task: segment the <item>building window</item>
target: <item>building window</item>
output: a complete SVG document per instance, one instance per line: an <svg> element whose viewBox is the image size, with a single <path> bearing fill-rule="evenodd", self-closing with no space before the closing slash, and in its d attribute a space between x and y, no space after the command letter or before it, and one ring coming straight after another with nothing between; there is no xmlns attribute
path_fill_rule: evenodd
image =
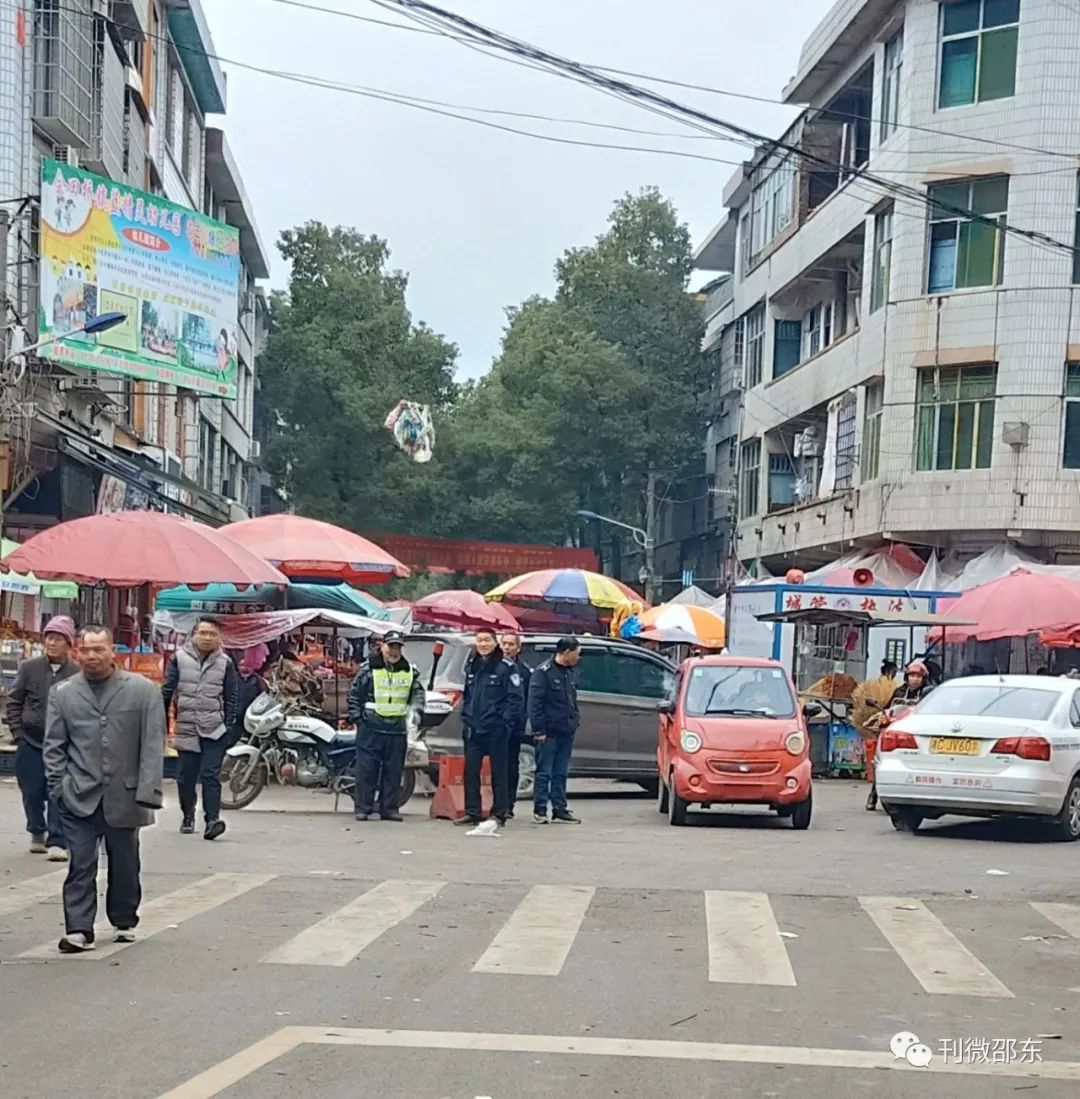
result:
<svg viewBox="0 0 1080 1099"><path fill-rule="evenodd" d="M739 486L739 511L740 519L746 519L757 515L759 511L759 499L761 464L761 439L755 439L743 444L741 452L741 466Z"/></svg>
<svg viewBox="0 0 1080 1099"><path fill-rule="evenodd" d="M773 377L777 378L797 366L801 359L802 335L802 323L797 320L776 320L775 325L774 352L773 357Z"/></svg>
<svg viewBox="0 0 1080 1099"><path fill-rule="evenodd" d="M861 462L861 477L864 482L872 481L878 477L879 471L883 410L883 385L879 382L866 387L865 396L863 443Z"/></svg>
<svg viewBox="0 0 1080 1099"><path fill-rule="evenodd" d="M903 29L886 42L884 49L882 89L882 100L880 124L880 141L885 142L898 126L903 48Z"/></svg>
<svg viewBox="0 0 1080 1099"><path fill-rule="evenodd" d="M945 108L1012 97L1015 93L1015 88L1020 0L959 0L940 4L941 47L938 107Z"/></svg>
<svg viewBox="0 0 1080 1099"><path fill-rule="evenodd" d="M185 99L183 81L179 71L170 66L169 71L168 95L166 113L166 141L177 162L182 161L185 136Z"/></svg>
<svg viewBox="0 0 1080 1099"><path fill-rule="evenodd" d="M1009 177L993 177L979 180L943 184L929 188L931 213L928 293L944 293L955 289L998 285L1002 280L1005 236L1003 229L1008 205Z"/></svg>
<svg viewBox="0 0 1080 1099"><path fill-rule="evenodd" d="M830 346L834 338L834 302L825 302L814 306L807 313L806 321L807 357L812 357Z"/></svg>
<svg viewBox="0 0 1080 1099"><path fill-rule="evenodd" d="M1071 362L1066 364L1064 393L1065 399L1065 410L1063 452L1063 467L1067 469L1080 469L1080 362Z"/></svg>
<svg viewBox="0 0 1080 1099"><path fill-rule="evenodd" d="M894 212L893 205L875 215L872 267L871 295L870 310L875 311L883 306L888 301L890 284Z"/></svg>
<svg viewBox="0 0 1080 1099"><path fill-rule="evenodd" d="M843 401L838 411L837 426L836 472L834 487L837 491L851 488L853 484L856 452L856 417L857 405L854 397L849 397Z"/></svg>
<svg viewBox="0 0 1080 1099"><path fill-rule="evenodd" d="M919 375L917 401L917 470L956 470L991 467L996 389L996 364L924 370Z"/></svg>
<svg viewBox="0 0 1080 1099"><path fill-rule="evenodd" d="M753 189L750 201L750 241L748 262L751 266L760 258L772 241L790 225L794 216L795 184L796 171L793 159L788 156L781 159L774 157L766 161L754 175L761 180Z"/></svg>
<svg viewBox="0 0 1080 1099"><path fill-rule="evenodd" d="M744 387L749 390L760 384L763 379L765 332L765 306L761 303L740 318L736 335L736 351L737 361L741 357L743 364Z"/></svg>
<svg viewBox="0 0 1080 1099"><path fill-rule="evenodd" d="M1073 284L1080 284L1080 176L1078 176L1074 243Z"/></svg>

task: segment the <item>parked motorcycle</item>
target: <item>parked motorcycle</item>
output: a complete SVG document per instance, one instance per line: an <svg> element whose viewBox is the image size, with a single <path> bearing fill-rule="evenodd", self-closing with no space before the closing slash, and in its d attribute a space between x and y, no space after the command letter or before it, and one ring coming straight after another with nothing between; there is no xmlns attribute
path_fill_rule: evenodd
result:
<svg viewBox="0 0 1080 1099"><path fill-rule="evenodd" d="M244 718L245 738L227 750L222 773L222 808L240 809L254 802L271 778L282 784L322 790L335 795L335 810L339 797L353 798L356 731L335 729L307 705L295 699L282 700L266 692L248 707ZM428 756L420 714L410 714L408 722L408 747L398 803L403 805L415 791L417 771L428 767Z"/></svg>

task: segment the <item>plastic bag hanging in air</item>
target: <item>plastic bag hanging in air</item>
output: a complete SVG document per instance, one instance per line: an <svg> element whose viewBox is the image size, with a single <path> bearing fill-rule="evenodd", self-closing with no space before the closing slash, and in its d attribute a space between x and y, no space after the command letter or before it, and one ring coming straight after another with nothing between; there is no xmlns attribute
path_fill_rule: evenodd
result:
<svg viewBox="0 0 1080 1099"><path fill-rule="evenodd" d="M417 462L426 463L432 459L435 437L429 407L402 398L386 418L384 425L392 433L399 448Z"/></svg>

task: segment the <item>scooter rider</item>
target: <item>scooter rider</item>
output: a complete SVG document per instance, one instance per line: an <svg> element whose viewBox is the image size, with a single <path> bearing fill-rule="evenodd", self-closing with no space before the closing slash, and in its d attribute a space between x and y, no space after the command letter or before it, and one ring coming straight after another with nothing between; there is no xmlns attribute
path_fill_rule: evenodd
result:
<svg viewBox="0 0 1080 1099"><path fill-rule="evenodd" d="M886 716L891 708L899 706L914 706L932 690L929 669L921 660L914 660L907 666L904 682L894 691L882 716ZM875 781L871 787L865 807L869 811L875 811L878 801Z"/></svg>
<svg viewBox="0 0 1080 1099"><path fill-rule="evenodd" d="M374 812L376 791L379 799L379 815L382 820L401 821L398 796L407 750L409 711L424 711L425 693L420 674L403 655L403 636L394 630L383 637L380 652L372 654L367 664L355 678L349 692L348 719L357 726L356 748L355 819L367 821Z"/></svg>

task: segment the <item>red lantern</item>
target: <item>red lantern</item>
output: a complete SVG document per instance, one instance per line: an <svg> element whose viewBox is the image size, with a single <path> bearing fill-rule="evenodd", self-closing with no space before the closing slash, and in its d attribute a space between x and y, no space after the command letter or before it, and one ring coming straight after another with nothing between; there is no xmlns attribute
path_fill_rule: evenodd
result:
<svg viewBox="0 0 1080 1099"><path fill-rule="evenodd" d="M786 573L785 578L786 582L791 585L800 585L804 583L806 578L803 570L796 568L792 568Z"/></svg>

